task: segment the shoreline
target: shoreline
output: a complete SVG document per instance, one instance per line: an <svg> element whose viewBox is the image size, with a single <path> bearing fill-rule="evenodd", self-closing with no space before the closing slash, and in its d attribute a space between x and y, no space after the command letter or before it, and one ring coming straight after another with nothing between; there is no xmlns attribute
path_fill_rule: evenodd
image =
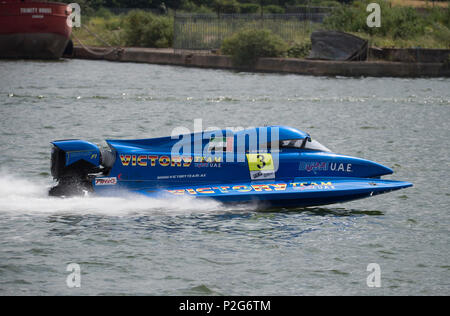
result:
<svg viewBox="0 0 450 316"><path fill-rule="evenodd" d="M450 66L443 63L427 62L367 61L335 61L288 58L260 58L253 69L234 67L230 56L212 54L208 52L177 52L172 49L162 49L131 47L119 48L89 47L85 48L75 45L72 55L64 57L79 59L106 60L120 62L131 62L203 68L258 72L284 73L304 75L323 76L366 77L450 77Z"/></svg>

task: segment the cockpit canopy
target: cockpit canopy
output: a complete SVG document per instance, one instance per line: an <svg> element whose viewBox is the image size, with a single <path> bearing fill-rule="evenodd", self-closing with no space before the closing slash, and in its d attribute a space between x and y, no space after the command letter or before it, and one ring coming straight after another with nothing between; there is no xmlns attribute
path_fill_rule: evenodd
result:
<svg viewBox="0 0 450 316"><path fill-rule="evenodd" d="M331 150L326 147L315 140L313 140L309 137L307 137L302 139L298 139L284 140L280 141L280 149L292 148L293 149L301 149L315 151L331 152Z"/></svg>
<svg viewBox="0 0 450 316"><path fill-rule="evenodd" d="M173 135L169 137L165 137L146 139L124 140L106 140L110 147L120 152L127 152L132 148L135 150L150 150L153 152L169 152L181 155L189 155L193 153L200 155L206 150L206 154L220 152L243 154L247 152L256 152L260 150L296 149L308 151L317 151L330 152L330 150L316 141L311 139L309 134L294 128L285 126L267 126L263 127L250 128L236 131L230 129L196 132L196 133Z"/></svg>

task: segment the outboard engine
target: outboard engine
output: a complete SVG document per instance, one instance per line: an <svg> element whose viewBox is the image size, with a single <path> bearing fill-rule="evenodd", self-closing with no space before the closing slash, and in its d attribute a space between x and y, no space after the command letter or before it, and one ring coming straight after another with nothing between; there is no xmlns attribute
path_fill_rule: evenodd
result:
<svg viewBox="0 0 450 316"><path fill-rule="evenodd" d="M86 192L93 192L92 179L99 174L106 174L111 168L115 161L115 157L114 153L108 150L100 150L98 146L89 142L81 140L64 140L52 142L53 146L51 156L51 173L53 177L59 184L49 190L49 195L54 196L65 196L82 195Z"/></svg>

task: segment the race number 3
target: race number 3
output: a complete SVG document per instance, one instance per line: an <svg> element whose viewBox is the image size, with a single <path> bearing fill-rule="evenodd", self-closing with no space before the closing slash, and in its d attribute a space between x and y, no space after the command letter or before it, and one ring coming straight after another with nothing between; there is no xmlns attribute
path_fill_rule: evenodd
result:
<svg viewBox="0 0 450 316"><path fill-rule="evenodd" d="M256 154L246 154L247 157L251 180L257 180L274 179L275 175L274 164L272 154L266 153L260 153Z"/></svg>
<svg viewBox="0 0 450 316"><path fill-rule="evenodd" d="M267 153L259 153L257 154L247 154L247 158L250 172L251 171L272 170L274 170L273 160L272 159L272 155Z"/></svg>

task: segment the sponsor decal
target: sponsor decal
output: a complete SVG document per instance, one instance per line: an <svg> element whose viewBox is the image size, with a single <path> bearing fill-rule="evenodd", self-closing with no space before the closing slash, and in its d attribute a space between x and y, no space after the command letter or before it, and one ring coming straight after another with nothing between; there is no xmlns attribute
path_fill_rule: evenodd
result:
<svg viewBox="0 0 450 316"><path fill-rule="evenodd" d="M111 185L116 185L117 183L117 178L115 177L105 177L103 178L95 178L95 184L96 186Z"/></svg>
<svg viewBox="0 0 450 316"><path fill-rule="evenodd" d="M279 182L281 183L259 184L246 185L224 186L219 186L196 188L184 188L172 190L168 190L166 191L175 195L181 195L188 194L192 195L213 194L245 193L246 192L262 192L281 191L285 191L290 189L297 190L331 190L335 188L332 182L327 182L320 181L316 182L293 182L287 183Z"/></svg>
<svg viewBox="0 0 450 316"><path fill-rule="evenodd" d="M197 167L221 167L222 158L220 157L187 156L151 155L140 155L124 154L120 154L120 159L122 166L153 167L157 166L168 167L190 167L193 162L202 164L206 163L208 165L202 165Z"/></svg>
<svg viewBox="0 0 450 316"><path fill-rule="evenodd" d="M211 136L208 146L208 150L210 151L223 152L233 152L234 142L234 137L219 137Z"/></svg>
<svg viewBox="0 0 450 316"><path fill-rule="evenodd" d="M36 13L43 14L52 14L52 8L39 8L30 7L26 8L20 8L20 13L23 14L38 14Z"/></svg>
<svg viewBox="0 0 450 316"><path fill-rule="evenodd" d="M250 174L251 180L259 180L274 179L275 177L275 172L272 170L262 170L260 171L250 171Z"/></svg>
<svg viewBox="0 0 450 316"><path fill-rule="evenodd" d="M209 163L214 162L221 162L222 160L222 158L220 157L208 157L194 156L193 158L194 162L205 162Z"/></svg>
<svg viewBox="0 0 450 316"><path fill-rule="evenodd" d="M221 163L194 163L194 167L199 168L221 168Z"/></svg>
<svg viewBox="0 0 450 316"><path fill-rule="evenodd" d="M246 154L250 173L251 180L258 180L275 179L275 174L273 160L271 153L258 153L256 154Z"/></svg>
<svg viewBox="0 0 450 316"><path fill-rule="evenodd" d="M295 182L291 183L293 189L295 190L299 190L318 189L333 189L335 188L332 183L333 182L325 182L321 181L320 183L312 182Z"/></svg>
<svg viewBox="0 0 450 316"><path fill-rule="evenodd" d="M350 163L329 163L329 167L331 171L349 172L352 172L352 164Z"/></svg>
<svg viewBox="0 0 450 316"><path fill-rule="evenodd" d="M98 160L98 155L95 151L90 150L86 151L70 151L66 152L66 165L69 165L75 162L75 161L83 159L87 161L92 161L93 165L94 163L95 165Z"/></svg>
<svg viewBox="0 0 450 316"><path fill-rule="evenodd" d="M206 177L206 174L182 174L178 175L167 175L157 176L157 180L161 180L176 179L183 179L190 178L188 179L202 178Z"/></svg>
<svg viewBox="0 0 450 316"><path fill-rule="evenodd" d="M311 161L301 161L299 165L299 170L304 171L310 172L313 171L328 171L345 172L349 173L352 172L352 164L350 163L325 162Z"/></svg>
<svg viewBox="0 0 450 316"><path fill-rule="evenodd" d="M69 151L66 153L69 159L72 159L83 158L92 160L97 159L98 156L97 153L96 153L92 151Z"/></svg>

